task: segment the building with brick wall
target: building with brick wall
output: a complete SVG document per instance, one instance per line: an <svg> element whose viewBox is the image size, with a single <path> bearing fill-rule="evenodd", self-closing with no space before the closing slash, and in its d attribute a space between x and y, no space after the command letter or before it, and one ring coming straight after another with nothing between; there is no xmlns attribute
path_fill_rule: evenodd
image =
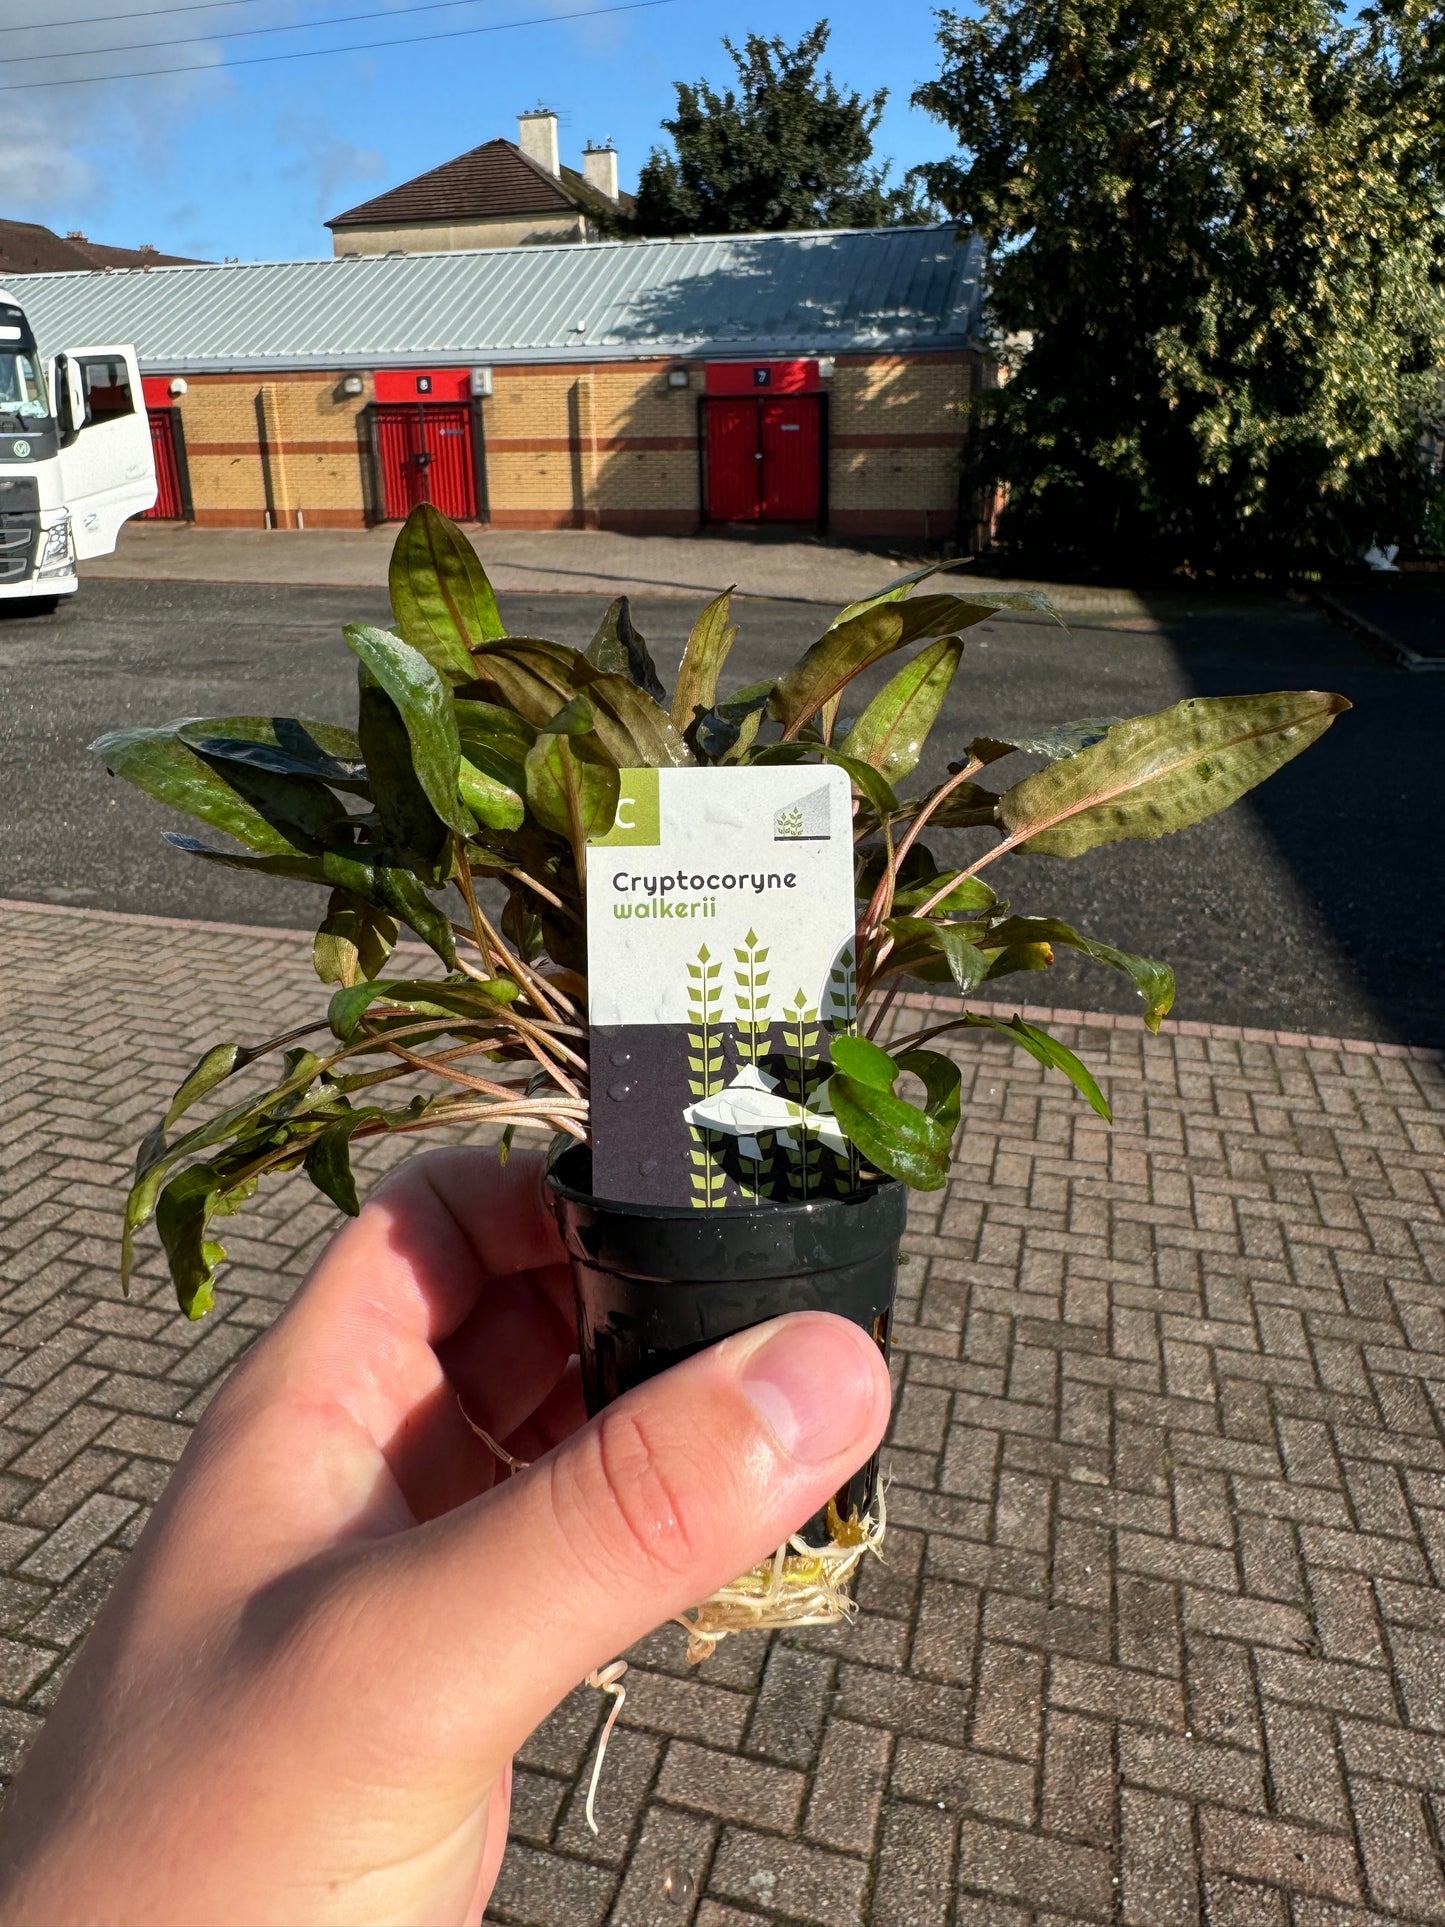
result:
<svg viewBox="0 0 1445 1927"><path fill-rule="evenodd" d="M959 527L959 455L983 359L977 338L982 245L950 225L584 244L13 278L43 347L69 338L137 345L162 473L162 505L204 524L279 528L350 527L400 518L424 498L461 520L524 528L579 527L688 532L707 524L783 524L851 536L947 541Z"/></svg>
<svg viewBox="0 0 1445 1927"><path fill-rule="evenodd" d="M619 191L617 153L609 146L587 146L580 172L561 163L556 116L543 108L519 116L517 143L498 137L328 220L336 256L486 248L598 239L633 212L633 198Z"/></svg>

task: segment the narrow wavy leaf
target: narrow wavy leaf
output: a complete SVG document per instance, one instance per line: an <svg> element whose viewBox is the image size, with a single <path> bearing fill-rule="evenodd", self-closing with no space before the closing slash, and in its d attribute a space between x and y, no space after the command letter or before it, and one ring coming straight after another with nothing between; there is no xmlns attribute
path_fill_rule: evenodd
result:
<svg viewBox="0 0 1445 1927"><path fill-rule="evenodd" d="M1034 853L1070 857L1114 841L1154 838L1197 823L1227 807L1316 740L1350 704L1341 696L1317 691L1285 691L1258 695L1190 698L1163 711L1114 725L1099 742L1026 777L1000 798L999 816L1015 847Z"/></svg>
<svg viewBox="0 0 1445 1927"><path fill-rule="evenodd" d="M730 601L732 590L728 588L708 603L694 622L679 669L671 707L671 720L675 729L686 737L693 729L698 711L708 712L716 702L719 676L738 633L737 627L730 622Z"/></svg>
<svg viewBox="0 0 1445 1927"><path fill-rule="evenodd" d="M343 806L320 783L229 763L218 768L180 739L175 724L154 728L129 728L106 733L89 745L112 772L164 804L230 836L254 852L279 854L315 847L314 838L345 815Z"/></svg>
<svg viewBox="0 0 1445 1927"><path fill-rule="evenodd" d="M1013 917L994 925L989 941L1007 944L1060 944L1127 974L1145 1003L1144 1022L1151 1033L1157 1033L1161 1021L1173 1005L1176 985L1173 969L1166 963L1127 952L1085 936L1060 919Z"/></svg>
<svg viewBox="0 0 1445 1927"><path fill-rule="evenodd" d="M988 1028L1000 1033L1025 1050L1045 1067L1060 1070L1085 1097L1097 1114L1112 1122L1111 1109L1090 1072L1076 1056L1041 1027L1025 1021L1017 1013L1008 1022L977 1012L969 1012L964 1020L967 1026Z"/></svg>
<svg viewBox="0 0 1445 1927"><path fill-rule="evenodd" d="M892 677L866 707L839 745L841 751L877 768L891 784L913 771L962 659L964 644L959 638L948 635L922 649Z"/></svg>

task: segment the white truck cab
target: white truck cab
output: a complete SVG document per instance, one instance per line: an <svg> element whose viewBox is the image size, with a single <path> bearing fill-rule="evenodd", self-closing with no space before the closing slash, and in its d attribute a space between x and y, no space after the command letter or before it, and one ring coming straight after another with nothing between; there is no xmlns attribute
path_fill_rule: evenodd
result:
<svg viewBox="0 0 1445 1927"><path fill-rule="evenodd" d="M135 351L127 346L73 348L43 356L18 299L0 287L0 600L54 599L77 590L76 561L113 552L123 522L155 505L157 488L149 423Z"/></svg>

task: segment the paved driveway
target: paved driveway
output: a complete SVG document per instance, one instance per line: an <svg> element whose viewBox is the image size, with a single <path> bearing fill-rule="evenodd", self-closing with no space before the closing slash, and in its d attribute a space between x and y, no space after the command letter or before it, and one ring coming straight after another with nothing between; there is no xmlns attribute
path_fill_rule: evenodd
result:
<svg viewBox="0 0 1445 1927"><path fill-rule="evenodd" d="M1366 1927L1445 1921L1439 1842L1445 1771L1445 1231L1440 1210L1445 1084L1437 1054L1172 1024L1153 1042L1133 1023L1064 1015L1059 1031L1098 1071L1119 1120L1112 1131L1029 1060L973 1037L961 1054L967 1124L948 1191L914 1199L898 1310L888 1563L866 1569L851 1630L732 1641L691 1674L674 1628L639 1647L600 1793L601 1838L586 1833L581 1810L601 1696L579 1689L525 1747L517 1773L512 1842L489 1918L515 1927L722 1927L809 1922L831 1927ZM314 1010L318 990L299 939L12 905L0 909L4 1054L0 1083L0 1769L12 1772L215 1383L295 1286L334 1218L295 1178L227 1228L233 1258L212 1320L181 1321L152 1252L129 1304L114 1282L118 1205L135 1140L204 1043L256 1031L258 994L278 1025Z"/></svg>
<svg viewBox="0 0 1445 1927"><path fill-rule="evenodd" d="M1427 1044L1445 1041L1445 865L1438 826L1439 744L1445 736L1445 678L1412 677L1386 665L1312 609L1282 601L1227 604L1176 602L1156 617L1080 610L1067 629L1001 618L976 631L924 776L940 775L949 751L983 730L1159 708L1190 693L1311 686L1342 690L1356 705L1313 750L1226 817L1155 844L1120 845L1075 863L1020 858L1008 883L1019 907L1068 916L1087 931L1176 964L1181 1017ZM387 620L385 597L376 589L90 581L74 605L49 621L0 620L0 896L298 927L317 916L315 894L303 885L256 881L180 857L161 843L162 812L106 775L84 744L113 724L267 709L343 721L353 716L354 663L338 637L344 619ZM744 631L731 668L739 684L778 670L818 634L826 613L806 604L750 599L738 608ZM503 608L513 631L586 642L605 603L600 595L508 595ZM1122 980L1070 958L1051 975L1048 1000L1118 1011L1137 1008ZM695 611L686 599L638 603L638 619L669 676Z"/></svg>

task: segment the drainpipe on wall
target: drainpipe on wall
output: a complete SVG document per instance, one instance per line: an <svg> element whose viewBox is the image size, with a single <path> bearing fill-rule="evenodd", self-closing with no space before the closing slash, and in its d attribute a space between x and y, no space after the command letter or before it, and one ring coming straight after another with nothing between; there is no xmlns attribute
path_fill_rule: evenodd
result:
<svg viewBox="0 0 1445 1927"><path fill-rule="evenodd" d="M590 371L576 377L569 394L573 481L573 525L582 528L598 528L597 483L598 450L597 445L594 378Z"/></svg>
<svg viewBox="0 0 1445 1927"><path fill-rule="evenodd" d="M303 529L304 522L301 510L293 507L283 441L280 426L279 396L275 384L267 383L260 387L256 396L258 439L266 504L266 527L275 530Z"/></svg>

